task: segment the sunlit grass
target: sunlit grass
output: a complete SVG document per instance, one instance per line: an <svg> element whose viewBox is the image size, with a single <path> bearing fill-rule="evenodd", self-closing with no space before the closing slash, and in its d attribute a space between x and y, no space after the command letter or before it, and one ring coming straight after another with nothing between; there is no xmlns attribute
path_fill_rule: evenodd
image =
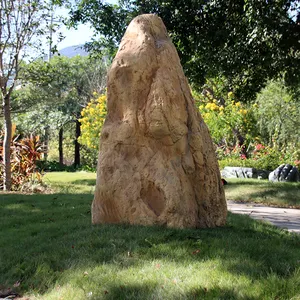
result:
<svg viewBox="0 0 300 300"><path fill-rule="evenodd" d="M54 193L46 195L1 194L0 209L0 290L9 287L32 299L193 299L297 299L300 294L300 237L266 224L255 221L245 216L229 214L227 224L224 228L208 229L173 229L155 226L103 225L91 226L90 205L93 197L92 192L96 174L86 173L50 173L46 178L52 185Z"/></svg>
<svg viewBox="0 0 300 300"><path fill-rule="evenodd" d="M47 173L43 180L45 181L45 183L51 186L53 190L60 192L69 193L76 193L74 194L83 193L94 193L94 187L96 183L96 173L81 171L79 172L53 172Z"/></svg>
<svg viewBox="0 0 300 300"><path fill-rule="evenodd" d="M225 186L225 191L227 200L241 201L246 202L252 202L263 203L266 205L271 205L283 207L291 207L300 208L300 182L294 183L283 182L281 183L273 183L266 180L248 179L228 179L228 185Z"/></svg>

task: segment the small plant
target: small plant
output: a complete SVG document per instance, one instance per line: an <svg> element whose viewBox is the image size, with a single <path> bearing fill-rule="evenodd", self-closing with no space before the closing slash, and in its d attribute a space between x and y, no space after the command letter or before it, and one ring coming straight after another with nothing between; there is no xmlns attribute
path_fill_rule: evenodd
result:
<svg viewBox="0 0 300 300"><path fill-rule="evenodd" d="M30 137L22 138L18 136L14 136L11 143L11 161L12 183L12 190L23 190L31 184L29 183L42 184L42 174L37 171L36 164L39 159L41 159L41 156L44 152L43 146L40 140L39 136L35 136L31 135ZM0 136L0 163L1 167L0 174L1 175L0 182L0 189L3 189L3 159L2 155L3 147L3 134L1 131Z"/></svg>

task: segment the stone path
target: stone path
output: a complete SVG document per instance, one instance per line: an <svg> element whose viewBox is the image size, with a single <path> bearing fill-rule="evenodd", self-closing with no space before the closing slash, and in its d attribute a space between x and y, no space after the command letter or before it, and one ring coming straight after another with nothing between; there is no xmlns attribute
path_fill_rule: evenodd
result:
<svg viewBox="0 0 300 300"><path fill-rule="evenodd" d="M276 226L287 229L289 231L294 232L300 234L300 210L298 209L281 208L277 208L265 206L259 204L251 203L240 203L231 201L227 201L228 209L230 211L233 213L242 214L246 214L251 217L258 220L264 220L269 222Z"/></svg>

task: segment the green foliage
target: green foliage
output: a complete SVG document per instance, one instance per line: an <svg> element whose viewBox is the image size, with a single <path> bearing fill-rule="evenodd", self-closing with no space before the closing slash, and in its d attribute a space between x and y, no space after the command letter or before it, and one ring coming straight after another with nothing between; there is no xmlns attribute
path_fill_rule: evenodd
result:
<svg viewBox="0 0 300 300"><path fill-rule="evenodd" d="M218 76L224 76L227 80L227 87L233 91L239 101L253 100L256 94L266 83L268 78L276 78L279 73L285 70L285 78L291 86L299 85L299 72L300 58L298 40L299 42L299 5L297 0L282 0L272 4L257 0L253 1L246 1L202 0L176 1L154 0L145 1L127 0L119 1L119 5L111 5L95 0L80 0L71 12L73 23L83 22L92 24L96 34L104 36L107 45L115 46L120 41L129 22L134 17L143 13L154 13L162 18L177 49L185 71L191 83L199 87L204 83L205 79ZM97 50L102 49L97 42Z"/></svg>
<svg viewBox="0 0 300 300"><path fill-rule="evenodd" d="M281 81L277 80L278 81L271 81L258 95L256 102L259 108L256 112L257 116L260 134L263 142L270 145L281 147L290 145L294 145L294 147L300 149L300 109L299 100L291 95Z"/></svg>
<svg viewBox="0 0 300 300"><path fill-rule="evenodd" d="M250 144L247 150L247 155L241 154L241 150L239 147L235 147L232 149L226 148L218 149L217 151L219 162L219 166L222 170L225 166L242 167L249 167L263 170L267 170L272 171L282 164L290 164L297 167L300 171L300 151L295 149L288 148L280 151L277 147L264 146L264 145L256 143L257 144Z"/></svg>
<svg viewBox="0 0 300 300"><path fill-rule="evenodd" d="M12 190L24 190L31 187L29 186L36 182L42 184L42 175L36 169L36 164L37 160L41 159L41 155L43 154L43 147L40 141L39 136L33 136L22 138L15 136L12 140L10 148L11 150L11 161L12 183ZM1 165L0 174L0 189L4 188L3 187L3 158L2 154L3 148L3 134L1 131L0 138L0 167Z"/></svg>
<svg viewBox="0 0 300 300"><path fill-rule="evenodd" d="M36 166L40 173L41 172L59 172L64 171L71 172L75 172L76 170L73 165L67 166L69 165L61 164L57 161L53 161L47 160L48 161L40 160L36 162Z"/></svg>
<svg viewBox="0 0 300 300"><path fill-rule="evenodd" d="M49 62L38 60L28 65L24 66L22 73L22 79L30 89L29 97L34 97L39 98L41 102L51 107L55 106L59 110L69 115L80 114L81 107L90 101L93 92L102 92L105 85L106 67L102 60L89 58L89 57L76 56L69 58L62 56L54 56Z"/></svg>
<svg viewBox="0 0 300 300"><path fill-rule="evenodd" d="M70 58L59 56L55 56L48 62L38 60L30 64L24 65L22 72L22 81L26 83L22 89L15 94L16 104L15 109L22 112L14 115L14 121L17 125L18 132L24 133L37 133L43 135L45 134L45 127L50 133L50 144L53 148L49 150L49 160L58 160L58 143L53 140L58 138L58 130L63 129L64 141L63 149L65 154L64 162L69 165L79 157L78 149L80 147L75 147L77 151L74 151L74 145L78 138L79 132L70 124L75 122L81 117L80 113L82 109L93 97L93 93L99 93L103 92L105 84L106 70L105 61L87 57L78 56ZM96 157L93 160L90 154L91 150L82 149L85 153L81 156L83 159L82 163L90 163L94 165ZM27 101L29 103L35 103L34 107L29 110L22 111L26 106Z"/></svg>
<svg viewBox="0 0 300 300"><path fill-rule="evenodd" d="M61 56L55 56L48 62L41 60L37 60L23 67L22 73L22 81L27 84L15 96L20 104L34 99L38 103L42 104L47 116L50 112L58 112L61 116L62 114L70 118L64 117L60 123L56 118L53 123L60 127L71 119L79 117L82 106L85 106L93 96L94 91L100 93L104 90L106 73L106 67L102 60L79 56L69 58Z"/></svg>
<svg viewBox="0 0 300 300"><path fill-rule="evenodd" d="M75 122L68 122L70 123L66 123L63 127L63 143L62 147L63 153L63 163L67 165L72 165L74 161L74 138L75 126ZM48 156L48 160L59 161L59 132L56 130L52 130L50 136L49 147Z"/></svg>
<svg viewBox="0 0 300 300"><path fill-rule="evenodd" d="M81 145L81 164L79 169L87 171L96 171L97 164L98 160L98 148L90 148L85 145Z"/></svg>
<svg viewBox="0 0 300 300"><path fill-rule="evenodd" d="M94 161L92 162L84 160L83 161L82 165L79 167L75 167L74 164L70 165L60 164L60 163L56 161L45 160L41 160L36 162L36 167L39 172L74 172L81 171L92 172L96 172L96 165Z"/></svg>
<svg viewBox="0 0 300 300"><path fill-rule="evenodd" d="M26 135L34 134L39 135L42 137L44 136L46 126L50 132L55 133L61 126L65 125L72 120L72 116L64 114L55 104L51 107L49 105L41 103L42 104L37 104L29 111L16 114L13 114L12 119L14 123L17 126L16 129L19 134Z"/></svg>
<svg viewBox="0 0 300 300"><path fill-rule="evenodd" d="M199 108L201 114L209 129L214 142L217 146L217 153L221 170L225 166L238 166L251 167L259 169L273 170L283 163L288 163L292 165L299 166L300 152L299 136L300 126L299 122L300 108L298 104L298 100L289 93L287 89L280 81L270 82L264 90L258 95L256 103L252 104L245 104L235 99L235 95L231 91L227 94L225 82L224 78L209 79L204 86L201 94L193 91L193 95Z"/></svg>
<svg viewBox="0 0 300 300"><path fill-rule="evenodd" d="M80 167L75 168L73 164L74 160L74 140L73 133L74 123L70 123L65 126L65 132L63 146L63 164L59 164L59 158L58 147L57 134L52 134L51 139L49 145L49 150L48 154L49 166L47 162L43 162L42 166L44 166L46 170L57 171L61 171L65 170L71 172L78 170L84 170L88 171L95 170L97 163L98 153L98 149L89 148L85 145L81 145L80 153L81 155L81 163Z"/></svg>

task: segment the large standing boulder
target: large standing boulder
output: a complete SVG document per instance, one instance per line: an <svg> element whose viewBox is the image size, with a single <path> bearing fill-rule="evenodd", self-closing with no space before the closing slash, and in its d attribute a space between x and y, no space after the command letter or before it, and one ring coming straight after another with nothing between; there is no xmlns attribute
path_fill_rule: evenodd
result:
<svg viewBox="0 0 300 300"><path fill-rule="evenodd" d="M208 129L196 108L176 50L169 37L161 19L154 15L142 15L135 18L128 27L108 75L107 92L107 107L108 113L102 129L95 194L92 206L92 220L93 224L102 223L159 224L175 227L211 227L225 225L227 208L214 147Z"/></svg>

